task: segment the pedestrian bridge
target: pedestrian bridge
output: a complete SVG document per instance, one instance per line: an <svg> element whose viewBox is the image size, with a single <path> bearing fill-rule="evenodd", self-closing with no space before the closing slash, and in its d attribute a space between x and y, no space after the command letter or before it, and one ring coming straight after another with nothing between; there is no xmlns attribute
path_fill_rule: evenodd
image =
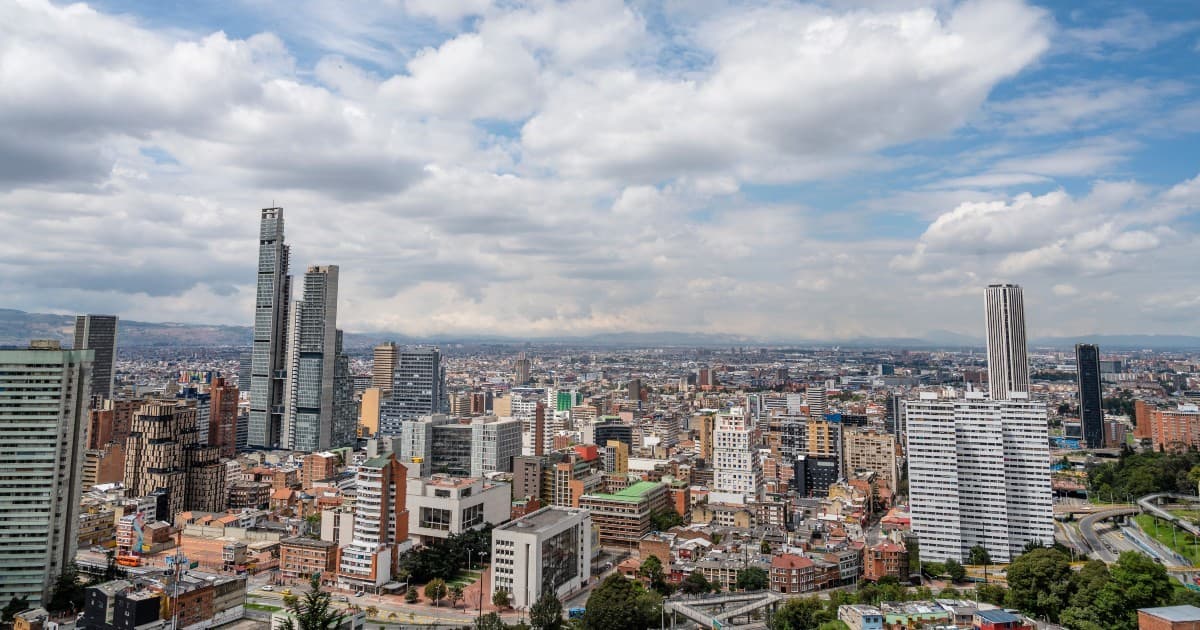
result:
<svg viewBox="0 0 1200 630"><path fill-rule="evenodd" d="M747 592L673 598L664 602L664 612L670 612L673 616L680 615L706 628L720 629L747 628L764 625L764 621L783 598L780 594L770 591L753 591ZM759 619L753 619L752 614L758 611L764 611Z"/></svg>

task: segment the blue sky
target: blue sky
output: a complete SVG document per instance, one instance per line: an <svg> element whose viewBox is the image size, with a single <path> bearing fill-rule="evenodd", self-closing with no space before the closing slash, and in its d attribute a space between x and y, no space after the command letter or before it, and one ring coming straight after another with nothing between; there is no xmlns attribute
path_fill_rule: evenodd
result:
<svg viewBox="0 0 1200 630"><path fill-rule="evenodd" d="M133 319L248 324L252 307L256 209L284 205L297 275L308 263L342 265L341 328L416 334L493 333L522 336L665 330L736 333L762 339L914 335L938 329L980 334L983 285L1002 280L1025 285L1034 334L1191 333L1200 325L1200 254L1200 8L1193 1L1037 3L1014 0L829 0L825 2L393 0L389 2L98 2L87 5L25 0L0 8L0 172L0 220L31 237L0 256L0 282L8 307L53 312L115 312Z"/></svg>

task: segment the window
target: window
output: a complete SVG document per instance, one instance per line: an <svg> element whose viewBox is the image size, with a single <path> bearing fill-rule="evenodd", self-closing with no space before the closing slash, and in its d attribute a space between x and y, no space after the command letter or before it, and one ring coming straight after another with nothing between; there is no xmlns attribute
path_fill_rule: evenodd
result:
<svg viewBox="0 0 1200 630"><path fill-rule="evenodd" d="M421 507L420 512L420 527L430 529L446 531L450 530L451 510L427 507Z"/></svg>
<svg viewBox="0 0 1200 630"><path fill-rule="evenodd" d="M462 515L462 523L464 529L476 526L483 522L484 514L484 507L481 503L480 505L471 506L463 510Z"/></svg>

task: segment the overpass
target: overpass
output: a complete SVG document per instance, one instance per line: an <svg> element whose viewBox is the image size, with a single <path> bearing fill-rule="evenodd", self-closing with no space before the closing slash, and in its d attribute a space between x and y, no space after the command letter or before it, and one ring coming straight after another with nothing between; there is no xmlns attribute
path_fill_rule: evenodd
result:
<svg viewBox="0 0 1200 630"><path fill-rule="evenodd" d="M1133 515L1140 511L1135 507L1109 508L1102 511L1090 513L1079 520L1079 528L1085 542L1099 559L1107 563L1115 562L1117 557L1101 539L1094 529L1097 522L1123 516Z"/></svg>
<svg viewBox="0 0 1200 630"><path fill-rule="evenodd" d="M1196 537L1200 537L1200 528L1190 522L1180 518L1159 506L1159 501L1165 498L1195 503L1200 502L1200 497L1173 493L1157 493L1140 498L1137 502L1142 511L1149 513L1157 517L1168 521Z"/></svg>
<svg viewBox="0 0 1200 630"><path fill-rule="evenodd" d="M745 628L756 625L761 626L764 622L751 620L748 616L757 611L768 607L772 613L776 605L784 599L780 594L770 591L753 591L738 593L729 593L664 600L664 611L683 616L705 628ZM738 624L736 619L746 616L746 623Z"/></svg>

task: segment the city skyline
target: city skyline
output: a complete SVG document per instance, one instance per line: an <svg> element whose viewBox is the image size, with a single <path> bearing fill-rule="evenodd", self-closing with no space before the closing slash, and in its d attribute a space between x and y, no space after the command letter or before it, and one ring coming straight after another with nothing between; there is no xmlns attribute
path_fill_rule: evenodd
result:
<svg viewBox="0 0 1200 630"><path fill-rule="evenodd" d="M342 266L343 329L429 335L499 334L513 337L658 331L828 338L919 336L932 327L962 333L977 326L972 292L993 281L1025 286L1037 334L1188 332L1200 322L1187 259L1197 243L1197 198L1196 21L1186 7L1088 7L1000 0L811 5L659 7L646 3L591 2L535 6L413 2L389 10L364 5L333 19L315 5L284 10L270 2L219 14L114 1L66 7L31 1L4 7L0 58L32 51L6 80L11 125L0 143L0 211L16 231L57 237L14 244L1 285L8 306L32 312L111 312L125 319L243 324L252 319L255 283L252 215L264 205L288 207L297 268L320 263ZM603 34L577 35L575 24L609 23ZM862 76L827 71L850 60ZM77 251L89 251L89 265L68 264Z"/></svg>

